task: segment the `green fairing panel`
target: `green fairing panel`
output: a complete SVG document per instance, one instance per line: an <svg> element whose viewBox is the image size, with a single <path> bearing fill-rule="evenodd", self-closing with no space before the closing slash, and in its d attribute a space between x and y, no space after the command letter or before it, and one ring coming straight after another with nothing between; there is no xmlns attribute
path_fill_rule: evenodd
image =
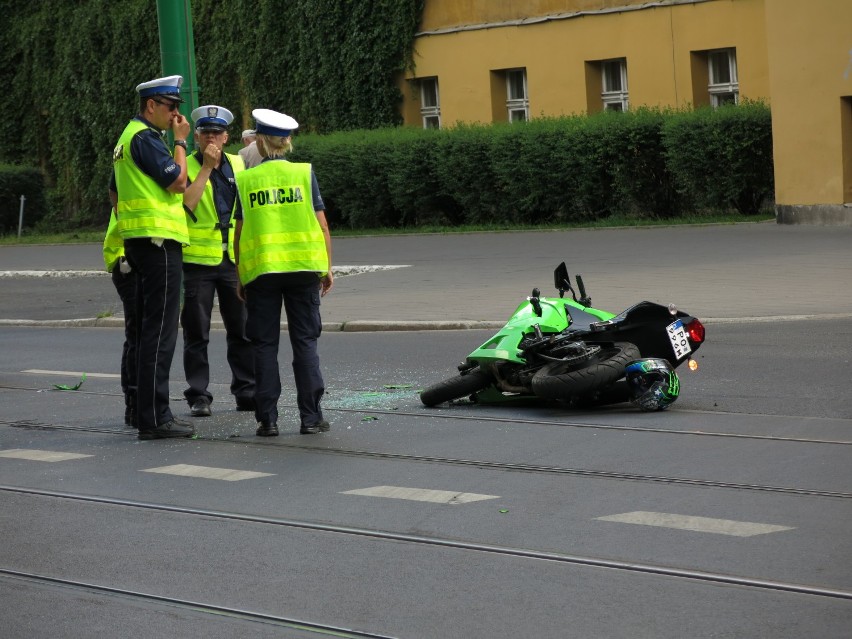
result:
<svg viewBox="0 0 852 639"><path fill-rule="evenodd" d="M565 306L573 307L590 314L602 320L607 320L616 316L611 313L590 307L586 308L570 299L541 297L540 301L542 312L541 318L536 315L531 303L527 301L521 303L507 323L492 337L469 355L467 359L483 363L498 361L509 361L521 364L525 363L518 346L525 336L533 333L532 328L537 323L544 334L553 334L561 332L569 326Z"/></svg>

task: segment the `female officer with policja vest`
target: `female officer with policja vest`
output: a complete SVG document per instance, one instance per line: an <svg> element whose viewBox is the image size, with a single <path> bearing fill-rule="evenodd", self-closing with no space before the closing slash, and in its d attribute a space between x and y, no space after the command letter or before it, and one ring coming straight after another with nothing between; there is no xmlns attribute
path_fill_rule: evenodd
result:
<svg viewBox="0 0 852 639"><path fill-rule="evenodd" d="M252 113L257 123L257 147L264 159L260 165L237 174L238 199L235 247L242 294L246 301L248 313L247 333L254 347L256 384L255 399L258 436L278 436L278 401L281 391L278 357L282 300L284 305L293 357L293 367L302 435L328 431L330 427L319 408L324 389L317 351L317 341L321 333L320 298L332 289L331 258L331 241L319 188L310 164L288 162L283 157L291 148L291 134L299 125L291 116L266 109L255 109Z"/></svg>
<svg viewBox="0 0 852 639"><path fill-rule="evenodd" d="M183 206L191 218L187 222L191 244L183 249L184 303L181 318L184 341L183 363L188 387L184 393L194 417L211 416L212 393L208 390L210 375L208 348L214 295L218 297L220 311L226 332L227 358L232 374L230 389L236 400L237 410L254 410L254 370L252 346L246 335L246 307L236 292L239 282L234 261L234 226L232 218L236 199L235 176L245 168L241 156L222 152L228 140L227 128L234 116L227 108L208 104L193 110L191 117L195 124L195 135L198 151L187 158L188 185L183 197Z"/></svg>

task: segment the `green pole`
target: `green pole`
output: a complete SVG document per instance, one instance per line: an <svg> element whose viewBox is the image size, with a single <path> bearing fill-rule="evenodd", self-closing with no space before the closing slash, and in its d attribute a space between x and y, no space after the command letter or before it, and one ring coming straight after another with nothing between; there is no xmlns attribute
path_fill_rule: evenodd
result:
<svg viewBox="0 0 852 639"><path fill-rule="evenodd" d="M198 89L195 68L194 45L190 0L157 0L157 6L162 72L164 76L180 74L183 78L181 97L186 101L180 106L180 111L188 120L191 113L198 105ZM190 150L194 147L194 137L190 136L187 140Z"/></svg>

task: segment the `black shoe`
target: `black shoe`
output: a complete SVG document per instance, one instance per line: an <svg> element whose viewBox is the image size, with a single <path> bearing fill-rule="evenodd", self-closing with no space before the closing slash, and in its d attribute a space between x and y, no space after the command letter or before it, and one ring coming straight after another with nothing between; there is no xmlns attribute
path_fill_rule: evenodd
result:
<svg viewBox="0 0 852 639"><path fill-rule="evenodd" d="M192 437L195 433L194 428L187 422L173 418L171 421L159 425L153 429L140 429L138 433L138 439L143 440L170 438Z"/></svg>
<svg viewBox="0 0 852 639"><path fill-rule="evenodd" d="M137 428L136 421L136 415L134 409L126 409L125 414L125 420L124 422L127 427Z"/></svg>
<svg viewBox="0 0 852 639"><path fill-rule="evenodd" d="M256 405L254 398L237 398L236 403L236 411L255 411Z"/></svg>
<svg viewBox="0 0 852 639"><path fill-rule="evenodd" d="M260 422L256 431L256 436L267 437L278 436L279 434L277 423L273 422L264 422Z"/></svg>
<svg viewBox="0 0 852 639"><path fill-rule="evenodd" d="M300 431L301 434L316 434L320 432L328 432L330 429L330 424L325 419L315 424L307 426L305 425L301 426Z"/></svg>
<svg viewBox="0 0 852 639"><path fill-rule="evenodd" d="M210 404L206 399L200 399L192 404L191 409L191 415L194 417L208 417L212 415Z"/></svg>

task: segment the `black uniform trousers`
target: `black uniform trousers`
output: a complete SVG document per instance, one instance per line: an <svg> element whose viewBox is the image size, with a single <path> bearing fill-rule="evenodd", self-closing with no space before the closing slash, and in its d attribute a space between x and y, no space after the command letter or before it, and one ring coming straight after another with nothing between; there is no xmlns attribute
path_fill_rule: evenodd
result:
<svg viewBox="0 0 852 639"><path fill-rule="evenodd" d="M121 387L125 397L126 416L135 410L136 382L136 278L133 272L125 274L120 271L120 261L112 271L111 275L114 286L121 300L124 314L124 331L125 337L122 349L121 366Z"/></svg>
<svg viewBox="0 0 852 639"><path fill-rule="evenodd" d="M166 239L160 247L147 238L125 239L125 251L126 257L136 275L137 298L136 319L137 396L136 425L140 430L152 429L173 419L169 404L169 377L178 331L182 269L182 248L180 242Z"/></svg>
<svg viewBox="0 0 852 639"><path fill-rule="evenodd" d="M184 342L183 355L184 369L188 388L183 392L190 406L200 399L206 399L208 403L214 398L208 389L210 376L208 349L214 294L218 296L220 312L226 332L227 358L232 374L230 389L239 403L252 404L255 389L254 370L254 357L251 343L246 334L247 307L237 296L238 275L236 267L225 253L221 264L213 266L183 262L184 305L181 315Z"/></svg>
<svg viewBox="0 0 852 639"><path fill-rule="evenodd" d="M258 422L277 422L278 416L277 404L281 391L278 357L282 300L285 309L293 358L292 365L294 375L301 426L312 426L323 420L320 404L324 391L324 381L320 370L317 344L322 328L320 313L320 284L316 273L271 273L261 275L246 286L248 316L247 333L253 344L255 360L256 389L255 394L256 408L255 415Z"/></svg>

